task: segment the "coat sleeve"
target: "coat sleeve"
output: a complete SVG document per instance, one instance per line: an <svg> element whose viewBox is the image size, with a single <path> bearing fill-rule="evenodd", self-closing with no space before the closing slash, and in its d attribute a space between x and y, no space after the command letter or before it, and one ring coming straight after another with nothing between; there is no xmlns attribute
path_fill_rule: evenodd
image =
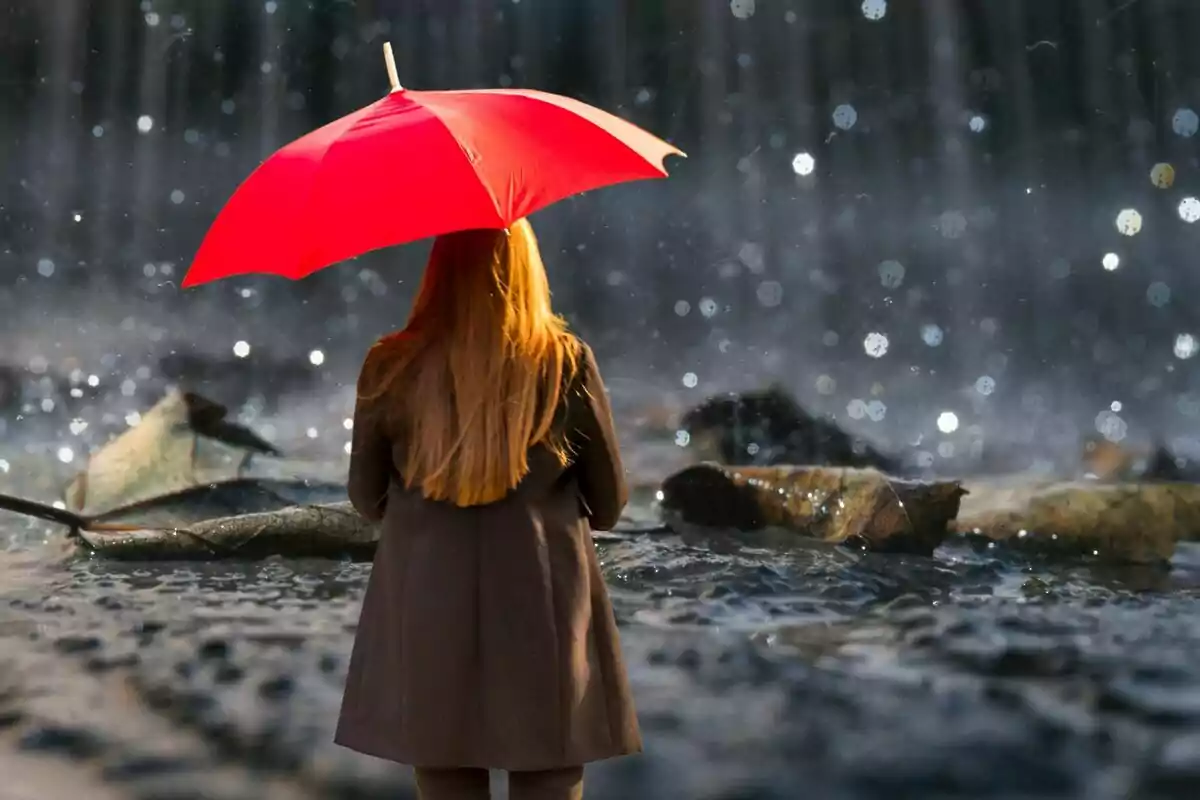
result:
<svg viewBox="0 0 1200 800"><path fill-rule="evenodd" d="M356 392L356 403L353 421L349 473L347 486L349 498L355 509L367 519L377 522L383 518L392 470L392 448L390 440L382 431L374 411L362 399L364 380L360 375ZM368 366L364 364L363 376Z"/></svg>
<svg viewBox="0 0 1200 800"><path fill-rule="evenodd" d="M580 375L574 400L580 400L575 433L577 475L591 527L596 530L610 530L617 524L628 499L628 489L608 397L591 349L584 343L580 365Z"/></svg>

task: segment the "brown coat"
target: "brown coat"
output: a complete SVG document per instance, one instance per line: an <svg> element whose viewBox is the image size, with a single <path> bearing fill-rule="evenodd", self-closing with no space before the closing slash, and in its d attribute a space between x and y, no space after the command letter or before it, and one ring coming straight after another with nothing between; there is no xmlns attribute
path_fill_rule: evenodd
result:
<svg viewBox="0 0 1200 800"><path fill-rule="evenodd" d="M513 770L553 769L641 751L641 739L619 646L617 627L590 533L615 526L628 495L606 392L590 349L584 344L579 376L565 394L565 423L577 455L566 469L541 446L530 451L530 473L505 499L488 505L466 508L424 499L418 491L406 491L396 477L402 443L390 440L361 408L356 410L349 484L350 499L362 514L384 523L354 642L335 742L360 752L421 767L477 767Z"/></svg>

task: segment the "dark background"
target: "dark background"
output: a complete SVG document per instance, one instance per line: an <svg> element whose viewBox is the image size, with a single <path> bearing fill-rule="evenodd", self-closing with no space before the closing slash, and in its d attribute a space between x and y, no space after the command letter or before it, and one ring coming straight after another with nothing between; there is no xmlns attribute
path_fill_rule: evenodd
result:
<svg viewBox="0 0 1200 800"><path fill-rule="evenodd" d="M681 392L686 403L708 392L782 380L804 400L883 440L933 445L937 414L952 409L963 423L954 436L1069 447L1099 427L1115 438L1189 437L1200 405L1193 362L1173 353L1177 337L1197 329L1195 256L1200 228L1180 220L1179 201L1200 190L1194 137L1175 131L1179 109L1200 108L1200 3L1183 0L892 0L881 19L867 19L874 0L391 0L244 0L5 0L0 20L0 351L19 362L37 355L129 371L163 348L226 354L239 337L289 358L323 347L331 370L350 378L371 338L402 323L426 247L417 245L367 256L296 283L270 278L235 280L180 293L176 284L221 203L261 160L293 137L378 98L388 89L380 45L393 42L405 86L424 89L515 85L571 94L616 112L677 143L691 157L670 163L670 180L615 187L561 203L536 218L560 307L605 357L618 381ZM1141 233L1122 236L1113 222L1123 207L1143 214ZM905 266L901 285L883 285L878 264L890 258ZM1149 174L1158 161L1176 168L1174 187L1155 188ZM888 336L888 352L872 359L862 343L872 331ZM858 112L853 127L839 129L831 115L843 103ZM791 162L802 151L816 159L812 175L797 176ZM1100 266L1108 251L1122 258L1114 272ZM985 396L975 386L986 375L996 388Z"/></svg>

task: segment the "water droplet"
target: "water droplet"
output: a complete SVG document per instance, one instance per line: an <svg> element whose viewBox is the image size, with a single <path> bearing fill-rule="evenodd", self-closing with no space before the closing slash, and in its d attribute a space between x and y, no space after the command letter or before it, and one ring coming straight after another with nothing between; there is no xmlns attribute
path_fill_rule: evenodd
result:
<svg viewBox="0 0 1200 800"><path fill-rule="evenodd" d="M1171 291L1169 286L1165 282L1157 281L1150 284L1147 289L1146 296L1147 302L1153 306L1161 308L1165 306L1169 303L1171 296Z"/></svg>
<svg viewBox="0 0 1200 800"><path fill-rule="evenodd" d="M952 433L958 429L959 425L959 420L956 414L951 411L942 411L937 418L936 423L939 430L944 433Z"/></svg>
<svg viewBox="0 0 1200 800"><path fill-rule="evenodd" d="M1120 211L1117 216L1115 222L1117 230L1124 235L1129 236L1133 236L1140 232L1143 220L1141 215L1136 209L1130 208L1125 208Z"/></svg>
<svg viewBox="0 0 1200 800"><path fill-rule="evenodd" d="M1179 216L1184 222L1193 223L1200 219L1200 200L1192 196L1187 196L1180 201L1177 212Z"/></svg>
<svg viewBox="0 0 1200 800"><path fill-rule="evenodd" d="M865 353L874 358L879 358L883 356L887 353L889 345L888 337L884 333L878 332L870 332L864 339L863 345Z"/></svg>
<svg viewBox="0 0 1200 800"><path fill-rule="evenodd" d="M861 7L861 13L867 20L876 21L883 19L887 11L887 0L863 0Z"/></svg>
<svg viewBox="0 0 1200 800"><path fill-rule="evenodd" d="M142 115L138 117L136 125L139 132L143 134L149 133L152 129L154 125L154 121L152 117L148 115Z"/></svg>
<svg viewBox="0 0 1200 800"><path fill-rule="evenodd" d="M985 375L979 377L974 384L976 390L980 395L987 396L991 395L995 389L995 380L989 376Z"/></svg>
<svg viewBox="0 0 1200 800"><path fill-rule="evenodd" d="M243 340L238 340L233 346L233 352L236 357L240 358L244 358L248 356L251 350L251 347L249 343Z"/></svg>
<svg viewBox="0 0 1200 800"><path fill-rule="evenodd" d="M71 447L62 446L58 449L56 454L58 459L63 463L71 463L75 458L75 454Z"/></svg>
<svg viewBox="0 0 1200 800"><path fill-rule="evenodd" d="M1161 189L1165 189L1169 188L1173 185L1175 178L1175 169L1170 163L1161 162L1154 165L1150 172L1150 179L1153 185Z"/></svg>
<svg viewBox="0 0 1200 800"><path fill-rule="evenodd" d="M832 114L832 121L837 128L844 130L849 130L855 125L858 118L858 114L855 108L849 104L840 104L834 110Z"/></svg>
<svg viewBox="0 0 1200 800"><path fill-rule="evenodd" d="M882 262L878 265L877 269L882 286L886 288L893 289L900 287L904 280L906 272L905 268L899 261L890 259Z"/></svg>
<svg viewBox="0 0 1200 800"><path fill-rule="evenodd" d="M937 347L943 342L944 336L944 331L937 324L926 324L921 327L921 337L925 344L931 347Z"/></svg>
<svg viewBox="0 0 1200 800"><path fill-rule="evenodd" d="M777 306L781 303L783 295L783 287L779 282L771 280L761 282L756 290L756 295L759 303L765 307L773 307Z"/></svg>
<svg viewBox="0 0 1200 800"><path fill-rule="evenodd" d="M1189 333L1182 333L1177 336L1174 343L1173 351L1175 356L1180 359L1189 359L1196 355L1197 351L1200 347L1195 337Z"/></svg>
<svg viewBox="0 0 1200 800"><path fill-rule="evenodd" d="M1199 128L1200 130L1200 116L1190 108L1183 107L1176 110L1172 118L1172 127L1175 133L1181 137L1188 138L1193 137Z"/></svg>
<svg viewBox="0 0 1200 800"><path fill-rule="evenodd" d="M684 386L688 388L695 388L698 383L698 376L693 372L687 372L682 377L681 381Z"/></svg>
<svg viewBox="0 0 1200 800"><path fill-rule="evenodd" d="M815 168L815 160L813 156L806 152L796 153L792 161L792 169L797 175L804 176L811 175Z"/></svg>
<svg viewBox="0 0 1200 800"><path fill-rule="evenodd" d="M754 15L756 8L756 0L730 0L730 10L734 17L744 20L748 19Z"/></svg>
<svg viewBox="0 0 1200 800"><path fill-rule="evenodd" d="M1115 253L1109 252L1104 255L1102 259L1102 266L1107 271L1115 271L1120 265L1120 257Z"/></svg>
<svg viewBox="0 0 1200 800"><path fill-rule="evenodd" d="M312 365L319 366L323 364L325 360L325 354L320 349L314 349L309 354L309 360Z"/></svg>

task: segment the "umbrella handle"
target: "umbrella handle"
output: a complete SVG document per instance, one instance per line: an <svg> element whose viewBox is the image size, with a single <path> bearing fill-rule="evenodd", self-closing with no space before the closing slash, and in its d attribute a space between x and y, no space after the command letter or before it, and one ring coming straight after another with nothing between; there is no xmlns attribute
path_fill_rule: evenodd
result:
<svg viewBox="0 0 1200 800"><path fill-rule="evenodd" d="M383 45L385 64L389 80L391 92L403 91L403 88L399 81L398 72L392 47L390 42L385 42Z"/></svg>

